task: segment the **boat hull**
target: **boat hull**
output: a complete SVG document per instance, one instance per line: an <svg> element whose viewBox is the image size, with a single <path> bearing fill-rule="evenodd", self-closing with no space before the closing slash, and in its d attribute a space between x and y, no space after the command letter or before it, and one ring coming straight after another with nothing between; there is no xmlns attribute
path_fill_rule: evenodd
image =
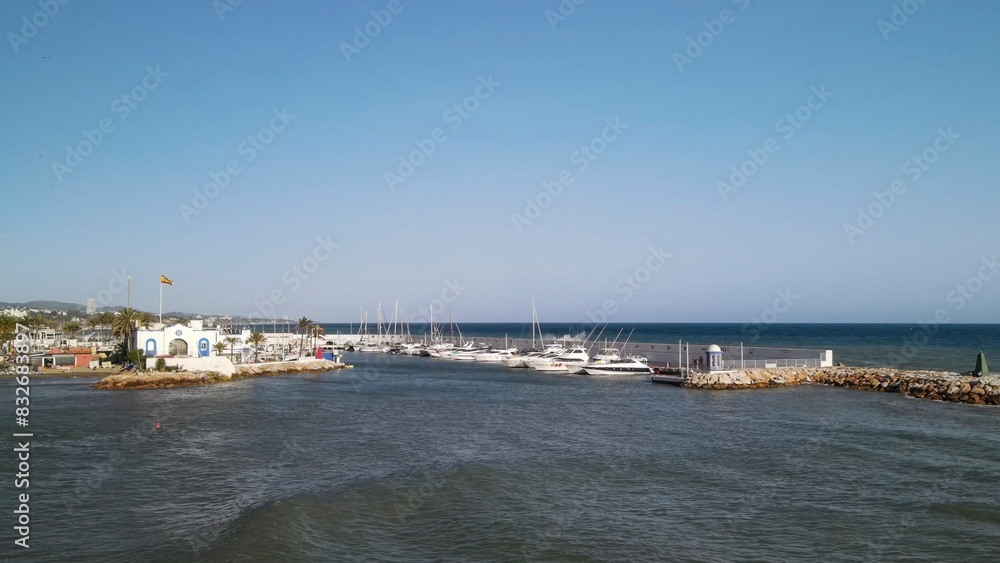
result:
<svg viewBox="0 0 1000 563"><path fill-rule="evenodd" d="M593 366L585 368L586 374L591 375L652 375L653 371L651 368L643 366L614 368L614 366Z"/></svg>

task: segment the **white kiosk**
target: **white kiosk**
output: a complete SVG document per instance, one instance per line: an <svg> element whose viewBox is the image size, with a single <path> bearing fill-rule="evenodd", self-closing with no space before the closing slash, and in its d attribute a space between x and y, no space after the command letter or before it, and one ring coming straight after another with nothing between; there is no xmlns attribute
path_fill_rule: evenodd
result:
<svg viewBox="0 0 1000 563"><path fill-rule="evenodd" d="M722 357L723 353L720 347L715 344L711 344L706 351L706 365L708 371L720 371L724 370Z"/></svg>

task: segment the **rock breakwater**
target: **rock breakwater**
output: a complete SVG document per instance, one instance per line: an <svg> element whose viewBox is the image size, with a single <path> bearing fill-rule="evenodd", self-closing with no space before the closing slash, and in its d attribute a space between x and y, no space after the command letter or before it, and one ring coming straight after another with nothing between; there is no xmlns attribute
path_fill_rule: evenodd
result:
<svg viewBox="0 0 1000 563"><path fill-rule="evenodd" d="M96 389L140 389L167 388L210 384L250 378L274 376L290 373L323 372L349 367L329 360L312 360L306 361L275 362L258 364L237 365L235 374L231 377L215 372L168 372L122 373L111 375L94 384Z"/></svg>
<svg viewBox="0 0 1000 563"><path fill-rule="evenodd" d="M847 367L838 366L822 368L788 368L739 370L709 373L693 373L682 386L706 389L747 389L798 385L804 383L816 383L862 390L902 393L916 398L973 404L1000 405L1000 377L971 377L952 372L941 372L887 368Z"/></svg>

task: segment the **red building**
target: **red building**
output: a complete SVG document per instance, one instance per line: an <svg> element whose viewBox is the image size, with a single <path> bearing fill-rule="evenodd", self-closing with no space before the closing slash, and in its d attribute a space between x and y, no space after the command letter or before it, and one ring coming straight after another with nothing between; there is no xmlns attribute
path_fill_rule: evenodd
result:
<svg viewBox="0 0 1000 563"><path fill-rule="evenodd" d="M43 361L43 365L46 367L69 368L80 367L90 368L90 362L98 359L98 354L95 347L69 347L65 349L53 348L44 354Z"/></svg>

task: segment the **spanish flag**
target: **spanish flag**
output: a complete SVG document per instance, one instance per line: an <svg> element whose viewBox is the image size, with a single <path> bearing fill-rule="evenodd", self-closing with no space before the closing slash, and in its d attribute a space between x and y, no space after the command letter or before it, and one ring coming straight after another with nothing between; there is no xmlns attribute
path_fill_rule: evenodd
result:
<svg viewBox="0 0 1000 563"><path fill-rule="evenodd" d="M160 283L163 284L171 285L172 287L172 280L161 274L160 279Z"/></svg>

